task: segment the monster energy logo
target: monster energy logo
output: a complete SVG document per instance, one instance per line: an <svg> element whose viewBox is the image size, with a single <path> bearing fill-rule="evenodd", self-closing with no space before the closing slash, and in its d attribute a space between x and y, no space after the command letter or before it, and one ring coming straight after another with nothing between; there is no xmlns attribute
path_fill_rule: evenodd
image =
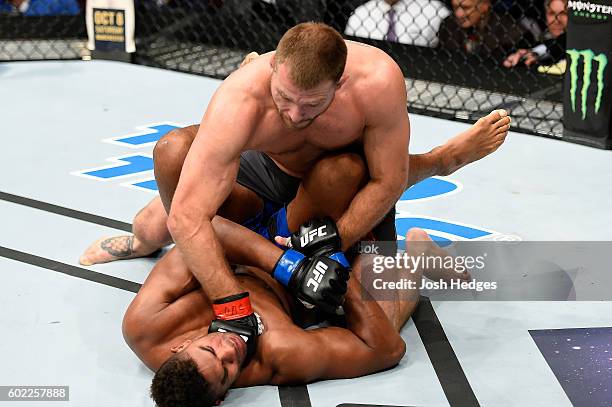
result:
<svg viewBox="0 0 612 407"><path fill-rule="evenodd" d="M566 51L570 58L570 94L572 109L574 113L576 110L576 92L578 76L577 69L581 55L583 59L583 82L581 92L581 104L582 120L586 119L587 111L587 94L591 81L592 65L594 61L598 62L597 73L597 93L595 101L595 113L598 113L601 106L601 100L605 86L604 79L604 73L607 63L607 58L605 54L601 54L595 55L592 50L583 50L569 49Z"/></svg>

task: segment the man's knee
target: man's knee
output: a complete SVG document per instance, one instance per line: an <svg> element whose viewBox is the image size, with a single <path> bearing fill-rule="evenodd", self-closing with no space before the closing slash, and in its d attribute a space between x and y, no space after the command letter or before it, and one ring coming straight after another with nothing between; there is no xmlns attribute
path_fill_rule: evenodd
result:
<svg viewBox="0 0 612 407"><path fill-rule="evenodd" d="M367 171L366 165L363 159L360 155L353 153L339 153L341 154L329 155L321 159L313 168L309 177L314 177L324 183L335 187L342 186L359 186L364 183L366 177Z"/></svg>
<svg viewBox="0 0 612 407"><path fill-rule="evenodd" d="M154 148L153 152L154 162L164 162L162 163L169 165L173 163L181 166L189 150L197 132L197 126L190 126L183 128L175 129L169 132L159 139Z"/></svg>

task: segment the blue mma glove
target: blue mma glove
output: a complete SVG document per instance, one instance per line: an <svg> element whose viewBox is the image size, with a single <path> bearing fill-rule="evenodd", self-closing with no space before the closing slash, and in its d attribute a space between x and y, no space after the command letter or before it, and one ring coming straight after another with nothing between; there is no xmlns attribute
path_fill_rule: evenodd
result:
<svg viewBox="0 0 612 407"><path fill-rule="evenodd" d="M293 249L287 249L276 263L273 272L273 277L283 285L308 308L317 307L325 312L334 313L343 303L346 293L350 269L332 258L324 255L316 255L312 257L307 257Z"/></svg>

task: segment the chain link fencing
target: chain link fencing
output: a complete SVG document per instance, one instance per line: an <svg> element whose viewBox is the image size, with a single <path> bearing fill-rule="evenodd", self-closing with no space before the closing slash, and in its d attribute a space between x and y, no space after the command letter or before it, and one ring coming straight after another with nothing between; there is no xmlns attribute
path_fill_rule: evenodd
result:
<svg viewBox="0 0 612 407"><path fill-rule="evenodd" d="M565 0L209 0L136 0L136 52L133 59L136 63L223 79L235 70L249 51L263 53L275 49L277 42L287 29L302 21L322 21L335 28L348 39L376 46L390 54L403 70L407 86L409 111L439 117L471 122L497 108L504 108L510 112L515 130L550 137L561 137L563 129L561 124L566 14ZM30 15L15 5L25 0L0 0L0 60L72 59L90 55L85 46L85 19L82 11L83 3L76 0L30 0L30 7L38 2L51 4L75 2L79 10L66 6L64 11L55 15Z"/></svg>
<svg viewBox="0 0 612 407"><path fill-rule="evenodd" d="M85 1L69 0L0 0L0 61L77 59L89 55L86 45L86 38L85 19L83 9Z"/></svg>

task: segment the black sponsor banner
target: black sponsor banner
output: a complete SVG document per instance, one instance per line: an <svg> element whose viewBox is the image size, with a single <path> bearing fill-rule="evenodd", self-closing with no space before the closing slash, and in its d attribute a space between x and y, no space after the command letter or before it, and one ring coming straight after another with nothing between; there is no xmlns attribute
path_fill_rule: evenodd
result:
<svg viewBox="0 0 612 407"><path fill-rule="evenodd" d="M87 48L92 51L92 58L106 59L130 62L132 55L135 51L134 31L135 27L134 20L134 5L133 0L91 0L87 1L86 16L88 39Z"/></svg>
<svg viewBox="0 0 612 407"><path fill-rule="evenodd" d="M93 21L95 49L99 51L104 51L108 52L113 51L120 52L124 52L126 48L125 21L125 11L116 9L107 9L93 8Z"/></svg>
<svg viewBox="0 0 612 407"><path fill-rule="evenodd" d="M570 1L568 3L568 27L566 56L567 64L564 93L564 138L570 141L606 149L612 149L612 0Z"/></svg>

